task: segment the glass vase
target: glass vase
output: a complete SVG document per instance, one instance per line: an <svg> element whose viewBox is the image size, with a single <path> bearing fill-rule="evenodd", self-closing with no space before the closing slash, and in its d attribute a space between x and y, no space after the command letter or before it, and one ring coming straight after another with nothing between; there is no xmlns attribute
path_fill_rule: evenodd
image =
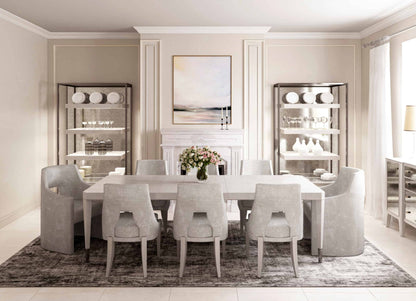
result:
<svg viewBox="0 0 416 301"><path fill-rule="evenodd" d="M208 178L208 176L206 166L204 166L200 168L199 167L196 175L198 180L198 181L203 182L207 180Z"/></svg>

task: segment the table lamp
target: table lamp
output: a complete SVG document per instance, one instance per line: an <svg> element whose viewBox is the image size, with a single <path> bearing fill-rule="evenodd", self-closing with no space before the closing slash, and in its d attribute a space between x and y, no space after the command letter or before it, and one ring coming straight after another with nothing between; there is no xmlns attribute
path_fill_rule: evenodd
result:
<svg viewBox="0 0 416 301"><path fill-rule="evenodd" d="M407 131L416 132L416 105L407 105L406 107L405 114L404 131ZM413 152L412 156L414 156L416 155L415 138L414 136L413 147Z"/></svg>

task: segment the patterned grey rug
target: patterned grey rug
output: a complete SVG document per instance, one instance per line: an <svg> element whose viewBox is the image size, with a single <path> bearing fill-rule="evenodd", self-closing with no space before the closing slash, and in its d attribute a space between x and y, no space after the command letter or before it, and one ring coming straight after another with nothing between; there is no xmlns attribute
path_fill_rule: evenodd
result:
<svg viewBox="0 0 416 301"><path fill-rule="evenodd" d="M0 287L95 287L100 286L131 287L170 287L174 286L199 287L236 287L240 286L247 287L405 287L416 286L416 280L388 258L383 253L370 243L366 242L364 253L360 256L339 258L324 257L323 263L317 263L317 258L310 255L310 240L299 241L299 262L300 278L294 278L290 257L289 244L265 244L264 271L262 279L256 277L257 261L257 249L254 241L251 246L250 257L246 258L245 253L244 238L239 235L238 223L231 221L226 256L221 261L222 278L217 279L212 244L190 244L188 248L188 256L183 279L178 278L179 263L176 254L176 244L171 233L162 239L162 258L156 258L155 243L148 243L148 278L144 279L142 274L139 243L117 243L116 248L116 256L110 278L106 279L105 275L106 255L106 241L93 239L91 243L90 263L84 263L83 238L77 238L75 255L64 255L43 250L40 246L40 239L36 239L0 266Z"/></svg>

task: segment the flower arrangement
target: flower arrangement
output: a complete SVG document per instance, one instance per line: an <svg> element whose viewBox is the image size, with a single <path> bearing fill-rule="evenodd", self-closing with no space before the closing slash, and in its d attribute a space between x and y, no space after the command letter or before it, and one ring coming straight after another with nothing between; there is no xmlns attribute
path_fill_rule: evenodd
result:
<svg viewBox="0 0 416 301"><path fill-rule="evenodd" d="M207 180L206 168L208 165L213 164L217 165L222 159L220 155L215 151L210 150L208 147L197 147L193 146L186 149L180 154L179 159L181 163L181 168L189 172L191 168L198 168L197 178L200 180Z"/></svg>

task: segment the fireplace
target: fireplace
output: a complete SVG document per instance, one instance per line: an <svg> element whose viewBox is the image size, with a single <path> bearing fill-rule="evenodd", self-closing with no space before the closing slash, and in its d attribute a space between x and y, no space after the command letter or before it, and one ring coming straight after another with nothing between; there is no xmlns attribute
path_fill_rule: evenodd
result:
<svg viewBox="0 0 416 301"><path fill-rule="evenodd" d="M243 139L244 131L235 129L231 130L193 129L182 129L170 128L170 129L161 129L163 159L168 162L168 171L170 175L175 175L180 174L179 155L186 148L192 146L207 146L211 149L217 151L221 156L225 162L224 171L226 175L240 175L240 162L243 158Z"/></svg>

